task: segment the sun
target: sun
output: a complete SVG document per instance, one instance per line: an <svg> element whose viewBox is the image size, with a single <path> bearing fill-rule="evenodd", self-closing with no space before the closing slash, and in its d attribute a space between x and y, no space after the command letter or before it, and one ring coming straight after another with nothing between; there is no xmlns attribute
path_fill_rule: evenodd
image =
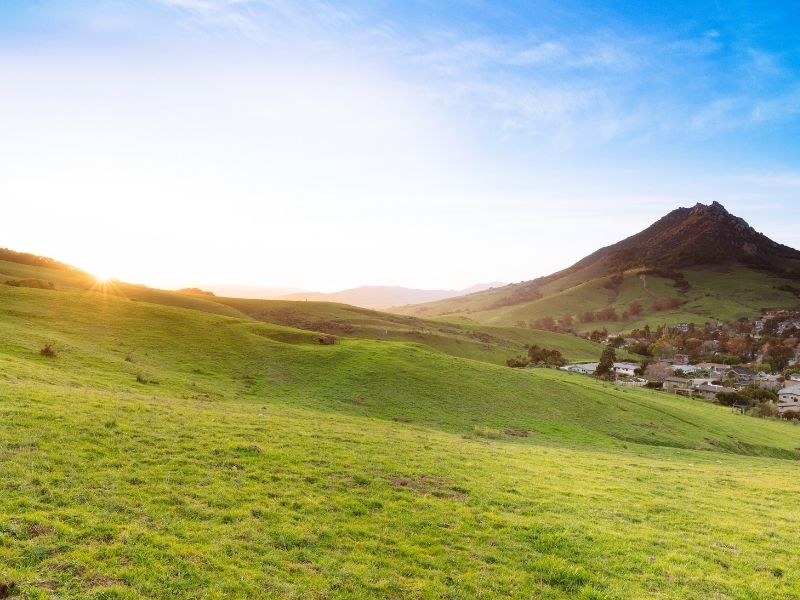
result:
<svg viewBox="0 0 800 600"><path fill-rule="evenodd" d="M92 273L93 282L89 288L93 291L100 292L104 294L114 294L117 290L117 279L107 271L103 270L97 270Z"/></svg>
<svg viewBox="0 0 800 600"><path fill-rule="evenodd" d="M105 272L97 272L93 274L95 281L99 284L108 284L115 278L109 274Z"/></svg>

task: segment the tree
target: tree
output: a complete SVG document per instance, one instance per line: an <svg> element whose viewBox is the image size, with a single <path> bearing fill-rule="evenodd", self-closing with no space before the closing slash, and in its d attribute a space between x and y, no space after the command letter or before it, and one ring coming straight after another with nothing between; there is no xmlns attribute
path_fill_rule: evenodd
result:
<svg viewBox="0 0 800 600"><path fill-rule="evenodd" d="M614 379L614 364L616 360L616 356L614 348L610 346L606 346L602 352L598 366L595 372L595 376L602 379L609 380Z"/></svg>
<svg viewBox="0 0 800 600"><path fill-rule="evenodd" d="M599 321L614 321L618 320L618 316L614 307L610 306L596 312L596 319Z"/></svg>
<svg viewBox="0 0 800 600"><path fill-rule="evenodd" d="M770 342L766 348L765 361L770 363L773 371L781 371L787 367L790 360L794 358L795 351L779 342Z"/></svg>
<svg viewBox="0 0 800 600"><path fill-rule="evenodd" d="M553 318L548 316L549 317L544 317L531 322L529 326L533 329L537 329L551 331L555 330L555 322Z"/></svg>
<svg viewBox="0 0 800 600"><path fill-rule="evenodd" d="M609 344L615 348L620 348L625 345L625 340L622 336L617 336L609 340Z"/></svg>
<svg viewBox="0 0 800 600"><path fill-rule="evenodd" d="M734 392L718 392L716 395L716 399L717 403L724 406L743 405L749 406L751 403L750 399L740 393Z"/></svg>
<svg viewBox="0 0 800 600"><path fill-rule="evenodd" d="M566 361L563 357L560 351L542 348L537 345L533 345L528 348L528 358L530 364L536 364L559 367L565 365Z"/></svg>

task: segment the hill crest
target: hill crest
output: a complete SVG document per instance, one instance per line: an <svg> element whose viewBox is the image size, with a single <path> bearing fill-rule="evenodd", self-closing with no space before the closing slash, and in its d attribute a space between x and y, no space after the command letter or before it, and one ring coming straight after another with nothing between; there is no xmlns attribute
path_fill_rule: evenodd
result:
<svg viewBox="0 0 800 600"><path fill-rule="evenodd" d="M800 275L800 251L777 243L753 228L743 219L728 212L722 204L714 202L709 205L699 203L692 207L675 209L642 231L619 242L596 251L565 270L544 278L548 279L580 270L590 270L595 278L638 268L651 269L674 269L738 263L755 269L794 276Z"/></svg>

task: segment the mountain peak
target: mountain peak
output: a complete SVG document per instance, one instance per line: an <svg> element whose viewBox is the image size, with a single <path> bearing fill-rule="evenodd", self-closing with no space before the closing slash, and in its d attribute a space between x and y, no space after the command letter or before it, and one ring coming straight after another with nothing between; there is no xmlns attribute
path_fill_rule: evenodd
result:
<svg viewBox="0 0 800 600"><path fill-rule="evenodd" d="M698 202L691 210L692 214L712 214L731 215L720 202L714 201L711 204L707 205Z"/></svg>
<svg viewBox="0 0 800 600"><path fill-rule="evenodd" d="M611 246L601 249L570 267L567 271L587 270L594 276L601 276L636 268L659 269L675 269L714 265L739 264L766 271L786 273L796 271L800 262L800 252L777 243L755 230L744 220L728 212L721 203L715 201L710 204L697 203L692 208L677 208L643 231Z"/></svg>

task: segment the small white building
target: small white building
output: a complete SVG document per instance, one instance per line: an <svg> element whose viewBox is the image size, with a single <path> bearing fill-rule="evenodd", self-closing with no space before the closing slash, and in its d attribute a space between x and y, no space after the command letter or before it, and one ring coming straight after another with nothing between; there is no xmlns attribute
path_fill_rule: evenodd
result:
<svg viewBox="0 0 800 600"><path fill-rule="evenodd" d="M683 364L674 364L670 366L673 372L678 372L678 371L682 372L686 374L691 374L703 370L699 366L695 365Z"/></svg>
<svg viewBox="0 0 800 600"><path fill-rule="evenodd" d="M634 376L636 375L636 370L641 368L641 365L639 363L631 362L614 362L614 372L619 375Z"/></svg>
<svg viewBox="0 0 800 600"><path fill-rule="evenodd" d="M800 386L791 387L782 389L778 392L779 399L777 409L781 413L791 410L800 411Z"/></svg>
<svg viewBox="0 0 800 600"><path fill-rule="evenodd" d="M561 370L588 375L593 375L598 367L598 363L585 363L583 364L572 364L566 365L561 367Z"/></svg>

